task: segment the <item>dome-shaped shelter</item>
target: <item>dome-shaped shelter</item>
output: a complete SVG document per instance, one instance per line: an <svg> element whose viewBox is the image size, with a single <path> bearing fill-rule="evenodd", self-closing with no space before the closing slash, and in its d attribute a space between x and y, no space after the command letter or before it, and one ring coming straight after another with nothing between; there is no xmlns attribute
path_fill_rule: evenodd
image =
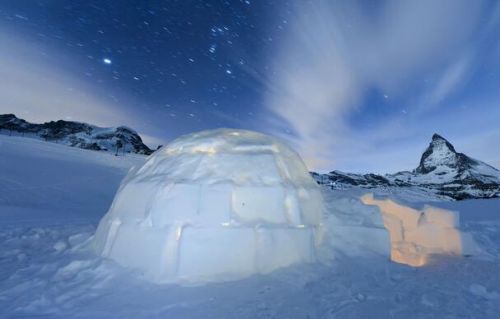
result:
<svg viewBox="0 0 500 319"><path fill-rule="evenodd" d="M314 261L316 229L320 225L323 209L322 197L319 188L309 174L299 155L287 146L274 138L257 132L229 129L218 129L182 136L154 153L142 166L132 169L122 183L108 212L99 223L94 242L98 253L123 265L140 269L150 279L156 282L187 281L214 281L240 278L255 273L266 273L278 268L300 262Z"/></svg>

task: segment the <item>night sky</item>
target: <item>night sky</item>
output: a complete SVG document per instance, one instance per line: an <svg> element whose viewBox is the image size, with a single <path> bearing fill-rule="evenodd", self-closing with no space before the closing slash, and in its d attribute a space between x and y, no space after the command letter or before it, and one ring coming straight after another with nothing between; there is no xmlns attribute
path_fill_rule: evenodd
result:
<svg viewBox="0 0 500 319"><path fill-rule="evenodd" d="M31 121L38 122L63 118L106 126L127 125L137 130L152 147L189 132L218 127L231 127L257 130L284 138L299 151L311 168L322 170L338 169L357 172L392 172L416 167L421 153L435 131L447 137L458 150L500 167L500 3L495 1L279 1L132 1L128 0L44 1L7 1L0 2L0 75L3 83L0 89L0 113L12 113Z"/></svg>

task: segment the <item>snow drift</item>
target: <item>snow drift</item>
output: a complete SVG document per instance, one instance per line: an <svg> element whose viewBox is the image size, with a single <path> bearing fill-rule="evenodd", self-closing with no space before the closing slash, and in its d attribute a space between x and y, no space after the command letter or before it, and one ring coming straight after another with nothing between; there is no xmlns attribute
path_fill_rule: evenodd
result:
<svg viewBox="0 0 500 319"><path fill-rule="evenodd" d="M309 262L315 260L315 251L323 210L323 201L319 186L315 183L298 154L282 143L271 137L255 132L241 130L217 129L183 136L153 154L143 166L132 169L122 183L108 212L101 221L96 232L94 243L98 253L123 265L139 269L151 280L157 282L187 281L192 282L216 281L240 278L256 273L264 273L299 262Z"/></svg>
<svg viewBox="0 0 500 319"><path fill-rule="evenodd" d="M361 197L361 200L364 204L378 206L381 212L385 226L389 233L391 245L391 259L396 262L402 263L414 266L421 266L425 264L429 255L434 254L473 255L478 253L478 247L470 234L463 232L459 229L459 212L436 207L430 205L426 205L420 210L400 204L390 199L377 199L370 193Z"/></svg>

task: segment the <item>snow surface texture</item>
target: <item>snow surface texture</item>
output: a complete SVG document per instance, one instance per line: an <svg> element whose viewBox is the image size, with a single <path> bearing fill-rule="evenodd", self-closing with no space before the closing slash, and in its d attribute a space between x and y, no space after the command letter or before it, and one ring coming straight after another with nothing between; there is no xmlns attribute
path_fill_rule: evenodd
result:
<svg viewBox="0 0 500 319"><path fill-rule="evenodd" d="M140 269L153 282L190 282L221 281L240 278L256 273L268 273L278 268L301 262L311 262L315 260L315 247L319 239L319 228L323 212L323 202L320 189L309 174L299 155L282 143L271 137L257 132L228 129L217 129L182 136L153 154L144 165L132 169L121 185L110 209L99 225L95 238L95 246L98 253L123 265Z"/></svg>
<svg viewBox="0 0 500 319"><path fill-rule="evenodd" d="M145 157L140 155L130 154L122 158L116 157L109 153L84 150L27 138L0 135L0 218L2 224L19 223L39 226L44 224L63 223L67 220L79 220L83 223L93 222L102 216L102 212L107 210L117 188L130 166L144 161Z"/></svg>
<svg viewBox="0 0 500 319"><path fill-rule="evenodd" d="M459 230L459 214L458 212L436 207L429 205L425 205L423 209L419 210L397 203L390 199L375 199L372 193L364 195L361 199L364 204L378 206L382 214L385 227L389 232L391 244L391 259L396 262L402 263L414 266L420 266L425 265L430 255L435 254L470 255L475 255L480 253L479 249L470 234L463 232Z"/></svg>
<svg viewBox="0 0 500 319"><path fill-rule="evenodd" d="M343 191L322 189L326 206L324 220L325 238L317 251L317 257L321 262L294 265L265 275L254 275L242 280L198 286L158 285L145 280L142 273L119 265L111 260L96 256L91 245L97 224L107 210L120 183L130 167L144 163L144 156L114 156L108 153L87 151L37 140L0 135L0 182L2 189L0 199L0 318L42 318L61 319L84 318L135 318L363 318L497 318L500 311L500 275L500 199L453 201L444 201L404 189L394 193L376 189L369 190L409 207L420 208L432 201L432 206L460 212L460 228L474 237L484 254L466 258L458 256L432 255L423 267L411 267L389 261L389 247L375 245L381 240L370 240L373 236L390 240L377 207L363 205L359 199L367 190L355 188Z"/></svg>

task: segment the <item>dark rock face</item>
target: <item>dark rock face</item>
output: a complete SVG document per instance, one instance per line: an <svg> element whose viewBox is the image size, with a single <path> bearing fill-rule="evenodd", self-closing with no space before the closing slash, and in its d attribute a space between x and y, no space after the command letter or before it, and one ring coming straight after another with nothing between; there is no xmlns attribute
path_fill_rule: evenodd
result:
<svg viewBox="0 0 500 319"><path fill-rule="evenodd" d="M331 172L327 174L320 174L313 172L311 173L313 177L320 184L325 184L329 185L334 188L342 188L347 185L352 186L358 186L368 188L380 187L385 186L391 186L392 184L388 179L380 175L372 174L361 174L345 173L337 170Z"/></svg>
<svg viewBox="0 0 500 319"><path fill-rule="evenodd" d="M9 131L9 133L16 132L26 133L29 132L35 132L36 130L36 125L34 124L29 123L22 119L17 118L14 114L1 114L0 117L0 128Z"/></svg>
<svg viewBox="0 0 500 319"><path fill-rule="evenodd" d="M483 198L500 197L500 171L486 163L473 159L462 153L458 153L450 142L438 134L434 134L429 145L422 155L419 166L411 172L406 171L383 176L374 174L353 174L334 171L327 174L311 173L319 184L326 184L333 188L358 187L372 188L383 187L417 187L429 190L436 194L457 200L476 198Z"/></svg>
<svg viewBox="0 0 500 319"><path fill-rule="evenodd" d="M141 137L132 129L122 126L115 128L102 128L84 123L60 120L48 122L40 124L34 124L18 118L13 114L4 114L0 116L0 130L6 131L9 134L15 133L60 143L75 147L86 149L102 151L113 151L128 152L148 155L153 152L150 148L143 143Z"/></svg>

